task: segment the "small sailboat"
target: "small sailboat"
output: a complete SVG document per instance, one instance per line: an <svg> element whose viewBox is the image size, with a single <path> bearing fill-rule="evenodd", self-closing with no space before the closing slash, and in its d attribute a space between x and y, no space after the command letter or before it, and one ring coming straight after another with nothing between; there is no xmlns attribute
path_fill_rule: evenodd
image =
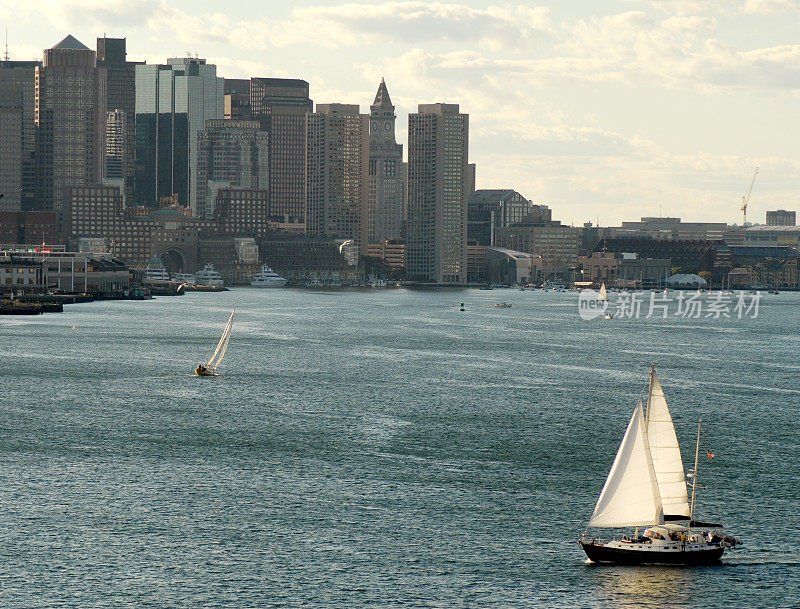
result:
<svg viewBox="0 0 800 609"><path fill-rule="evenodd" d="M231 335L233 318L235 313L234 309L226 325L222 335L213 354L207 363L198 365L195 370L196 376L216 376L219 374L216 371L222 360L226 352Z"/></svg>
<svg viewBox="0 0 800 609"><path fill-rule="evenodd" d="M698 522L694 520L696 500L700 431L699 423L690 503L682 459L673 422L656 372L653 365L650 372L646 411L640 397L587 528L594 527L622 528L636 527L635 534L605 542L588 538L585 533L578 541L591 561L624 564L676 564L681 565L712 564L719 561L727 547L735 546L738 541L725 535L721 524Z"/></svg>
<svg viewBox="0 0 800 609"><path fill-rule="evenodd" d="M606 301L608 300L607 291L606 287L604 282L603 282L600 288L599 294L597 298L598 301Z"/></svg>

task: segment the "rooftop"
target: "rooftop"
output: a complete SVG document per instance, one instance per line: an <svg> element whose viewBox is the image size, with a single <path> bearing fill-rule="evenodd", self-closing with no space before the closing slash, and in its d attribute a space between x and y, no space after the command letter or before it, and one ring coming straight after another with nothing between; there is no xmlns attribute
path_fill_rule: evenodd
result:
<svg viewBox="0 0 800 609"><path fill-rule="evenodd" d="M59 42L59 43L52 47L52 49L73 50L84 50L88 51L91 50L78 40L71 35L67 35L64 39Z"/></svg>

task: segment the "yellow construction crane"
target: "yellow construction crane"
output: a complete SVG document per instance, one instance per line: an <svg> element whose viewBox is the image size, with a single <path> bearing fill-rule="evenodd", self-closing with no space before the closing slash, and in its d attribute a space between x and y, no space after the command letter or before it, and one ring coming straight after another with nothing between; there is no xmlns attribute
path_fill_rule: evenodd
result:
<svg viewBox="0 0 800 609"><path fill-rule="evenodd" d="M756 167L749 189L746 193L742 198L742 203L741 210L743 213L743 226L746 226L747 223L746 218L747 208L755 180L758 173L759 168Z"/></svg>

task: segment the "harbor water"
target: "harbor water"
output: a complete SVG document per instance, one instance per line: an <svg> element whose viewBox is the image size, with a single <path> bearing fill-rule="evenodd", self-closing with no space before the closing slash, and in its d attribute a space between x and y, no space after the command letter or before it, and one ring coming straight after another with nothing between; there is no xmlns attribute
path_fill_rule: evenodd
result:
<svg viewBox="0 0 800 609"><path fill-rule="evenodd" d="M609 607L800 607L800 429L800 293L763 296L757 318L580 318L575 293L508 290L388 290L323 292L240 288L217 294L191 293L181 297L68 305L62 314L0 319L0 607ZM727 553L719 566L695 568L617 567L588 564L578 545L650 368L655 361L673 416L687 469L692 466L698 417L703 419L698 518L722 522L745 545ZM233 337L218 378L193 377L193 368L209 357L234 307Z"/></svg>

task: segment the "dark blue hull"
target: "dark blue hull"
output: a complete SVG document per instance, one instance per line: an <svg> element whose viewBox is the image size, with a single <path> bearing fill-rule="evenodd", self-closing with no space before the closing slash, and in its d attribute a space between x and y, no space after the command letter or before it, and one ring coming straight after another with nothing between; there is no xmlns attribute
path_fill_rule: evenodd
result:
<svg viewBox="0 0 800 609"><path fill-rule="evenodd" d="M711 546L707 549L676 552L672 551L659 552L655 551L629 550L620 548L610 548L601 544L581 541L580 543L588 557L592 562L633 565L647 564L686 565L703 565L718 564L724 552L724 548L720 546Z"/></svg>

